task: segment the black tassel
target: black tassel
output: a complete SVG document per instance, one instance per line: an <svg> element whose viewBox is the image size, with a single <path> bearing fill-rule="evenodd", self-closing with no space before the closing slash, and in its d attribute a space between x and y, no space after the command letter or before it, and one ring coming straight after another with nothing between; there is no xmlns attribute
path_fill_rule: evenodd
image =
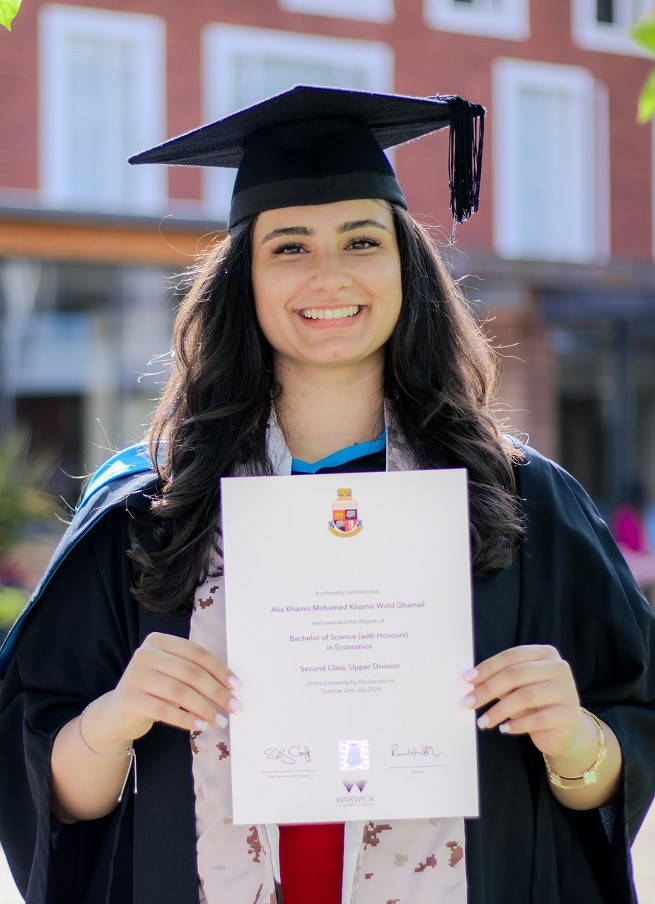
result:
<svg viewBox="0 0 655 904"><path fill-rule="evenodd" d="M449 166L449 183L451 195L451 209L455 223L461 223L478 210L484 135L484 124L485 110L482 106L470 103L459 97L448 98L450 109Z"/></svg>

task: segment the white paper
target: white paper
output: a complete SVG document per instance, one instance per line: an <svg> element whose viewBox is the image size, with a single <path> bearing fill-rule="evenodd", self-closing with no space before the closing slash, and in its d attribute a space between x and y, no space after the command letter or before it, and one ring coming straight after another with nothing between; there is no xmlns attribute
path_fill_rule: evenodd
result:
<svg viewBox="0 0 655 904"><path fill-rule="evenodd" d="M460 703L469 690L462 673L473 664L470 563L466 477L463 469L280 477L225 478L222 482L228 660L243 685L238 694L244 709L230 717L234 823L295 823L478 815L477 768L474 713ZM346 509L350 519L340 524L338 508ZM350 489L351 499L338 498L338 490Z"/></svg>

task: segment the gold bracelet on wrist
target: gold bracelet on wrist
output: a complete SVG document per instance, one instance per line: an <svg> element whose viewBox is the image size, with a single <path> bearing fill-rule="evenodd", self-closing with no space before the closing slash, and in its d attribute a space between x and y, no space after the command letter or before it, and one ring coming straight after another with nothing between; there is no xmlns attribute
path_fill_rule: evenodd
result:
<svg viewBox="0 0 655 904"><path fill-rule="evenodd" d="M560 775L551 768L547 756L543 754L549 780L553 786L565 790L582 788L596 783L598 770L606 755L607 747L607 739L602 724L595 715L583 707L580 707L582 713L586 714L595 724L599 749L596 759L591 767L578 776L568 777Z"/></svg>
<svg viewBox="0 0 655 904"><path fill-rule="evenodd" d="M134 772L134 784L133 793L137 795L137 777L136 752L132 743L125 751L115 754L103 754L96 750L89 744L84 735L82 726L84 717L92 703L89 703L81 713L77 721L77 732L80 739L89 752L97 757L105 759L118 759L126 757L130 760L123 784L118 799L119 804L121 802L129 776L130 772L133 766Z"/></svg>

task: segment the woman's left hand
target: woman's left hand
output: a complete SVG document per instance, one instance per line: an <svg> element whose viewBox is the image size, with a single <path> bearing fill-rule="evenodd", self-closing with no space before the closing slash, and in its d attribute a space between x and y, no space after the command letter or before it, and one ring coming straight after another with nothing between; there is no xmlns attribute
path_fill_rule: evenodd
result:
<svg viewBox="0 0 655 904"><path fill-rule="evenodd" d="M568 757L579 745L582 719L579 697L570 667L554 647L545 645L525 645L507 649L482 662L467 676L472 686L472 692L464 702L477 709L494 702L478 719L479 728L498 728L501 732L514 735L528 734L537 748L550 757Z"/></svg>

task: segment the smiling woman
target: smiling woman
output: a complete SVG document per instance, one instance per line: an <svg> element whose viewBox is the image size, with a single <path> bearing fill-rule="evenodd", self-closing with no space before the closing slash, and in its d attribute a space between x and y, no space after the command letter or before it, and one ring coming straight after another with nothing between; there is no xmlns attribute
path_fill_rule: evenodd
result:
<svg viewBox="0 0 655 904"><path fill-rule="evenodd" d="M376 904L380 901L456 904L632 904L630 845L655 789L652 743L655 726L655 619L585 491L563 470L503 433L496 409L494 356L430 237L412 217L383 149L450 126L450 179L453 222L462 222L478 207L483 109L457 98L411 98L301 86L139 155L134 161L238 167L227 238L198 262L177 315L170 375L149 430L150 464L140 455L114 461L79 510L30 612L10 636L0 697L3 782L0 786L0 834L18 883L32 904L222 904L226 902L273 904ZM228 667L219 480L226 475L290 475L461 467L467 470L476 656L452 682L469 681L467 696L450 704L478 711L480 819L464 821L460 816L329 825L234 825L232 808L230 716L240 710L239 680ZM337 675L363 668L348 643L334 643L330 694L345 694ZM393 644L406 642L384 631L388 661L372 663L373 673L394 675ZM341 490L334 509L356 524L357 512L349 490ZM302 759L310 748L298 747L270 747L270 759ZM439 750L410 744L394 752L413 760L439 755ZM123 795L137 752L140 793ZM348 802L364 797L362 780L345 784ZM375 608L348 600L311 611ZM368 742L347 741L345 755L360 755ZM262 662L262 670L275 683L277 662ZM399 524L413 512L396 511ZM456 694L433 686L429 694Z"/></svg>

